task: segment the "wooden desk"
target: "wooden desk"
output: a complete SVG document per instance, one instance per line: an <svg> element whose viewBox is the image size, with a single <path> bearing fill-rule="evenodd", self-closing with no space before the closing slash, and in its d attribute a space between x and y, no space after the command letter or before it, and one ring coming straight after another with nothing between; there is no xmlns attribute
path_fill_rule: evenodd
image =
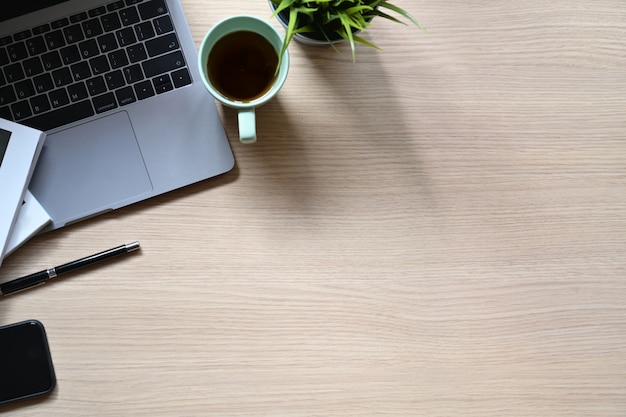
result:
<svg viewBox="0 0 626 417"><path fill-rule="evenodd" d="M36 318L46 324L59 384L51 397L9 408L12 415L75 416L601 416L626 414L626 3L621 0L490 1L481 3L397 0L429 29L429 34L381 20L366 36L384 49L383 53L359 46L356 64L329 49L291 45L292 67L286 86L273 102L259 109L259 143L247 147L238 143L234 111L221 110L238 166L227 175L36 238L5 261L0 276L4 280L134 240L141 240L142 252L40 288L0 300L1 324ZM183 0L197 43L217 20L238 12L270 17L265 1Z"/></svg>

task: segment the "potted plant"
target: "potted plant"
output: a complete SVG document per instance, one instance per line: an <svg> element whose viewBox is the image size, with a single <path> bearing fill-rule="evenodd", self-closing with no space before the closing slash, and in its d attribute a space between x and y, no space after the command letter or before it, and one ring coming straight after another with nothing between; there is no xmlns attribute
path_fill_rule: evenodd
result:
<svg viewBox="0 0 626 417"><path fill-rule="evenodd" d="M387 13L389 11L401 16L421 29L426 30L408 12L386 0L269 0L271 6L274 10L272 17L277 17L285 27L286 32L280 56L294 37L306 43L327 43L332 45L338 41L344 40L350 43L353 62L356 58L355 42L358 42L380 50L376 45L359 36L359 32L365 32L375 17L381 17L399 23L406 24L396 17Z"/></svg>

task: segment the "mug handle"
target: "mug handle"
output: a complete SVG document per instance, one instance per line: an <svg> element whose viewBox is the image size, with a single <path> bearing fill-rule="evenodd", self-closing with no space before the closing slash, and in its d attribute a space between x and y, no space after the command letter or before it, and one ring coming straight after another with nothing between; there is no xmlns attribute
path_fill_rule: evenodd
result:
<svg viewBox="0 0 626 417"><path fill-rule="evenodd" d="M256 133L255 112L255 108L248 108L239 110L238 115L238 119L240 142L248 144L256 142L257 138Z"/></svg>

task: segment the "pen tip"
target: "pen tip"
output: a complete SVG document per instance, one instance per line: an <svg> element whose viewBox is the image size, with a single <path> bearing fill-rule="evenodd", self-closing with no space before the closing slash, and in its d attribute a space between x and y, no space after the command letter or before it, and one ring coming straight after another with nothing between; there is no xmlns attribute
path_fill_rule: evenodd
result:
<svg viewBox="0 0 626 417"><path fill-rule="evenodd" d="M128 244L126 244L126 248L128 252L133 251L140 249L140 245L139 241L136 241Z"/></svg>

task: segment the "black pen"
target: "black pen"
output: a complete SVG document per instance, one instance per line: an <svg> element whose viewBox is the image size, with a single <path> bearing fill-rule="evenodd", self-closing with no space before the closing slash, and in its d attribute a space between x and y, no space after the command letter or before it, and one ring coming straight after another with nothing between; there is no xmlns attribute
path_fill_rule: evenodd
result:
<svg viewBox="0 0 626 417"><path fill-rule="evenodd" d="M71 272L75 271L81 268L101 262L139 249L140 245L138 241L123 245L55 267L44 270L25 276L15 279L0 285L0 292L4 295L6 295L42 284L55 277Z"/></svg>

